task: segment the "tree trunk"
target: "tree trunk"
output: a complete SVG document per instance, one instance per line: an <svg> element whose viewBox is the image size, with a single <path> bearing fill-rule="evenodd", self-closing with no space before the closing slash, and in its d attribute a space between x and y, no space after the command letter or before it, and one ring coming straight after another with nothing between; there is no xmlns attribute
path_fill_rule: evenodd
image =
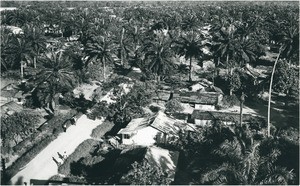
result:
<svg viewBox="0 0 300 186"><path fill-rule="evenodd" d="M227 54L226 57L226 63L227 73L228 75L228 64L229 58L229 54Z"/></svg>
<svg viewBox="0 0 300 186"><path fill-rule="evenodd" d="M124 61L123 56L123 39L125 30L126 29L122 28L121 39L120 43L121 49L120 53L121 52L120 56L121 58L121 65L123 65L124 64L123 59Z"/></svg>
<svg viewBox="0 0 300 186"><path fill-rule="evenodd" d="M23 61L21 61L21 70L20 68L21 72L21 78L22 80L24 75L23 68Z"/></svg>
<svg viewBox="0 0 300 186"><path fill-rule="evenodd" d="M242 123L243 109L243 101L241 101L240 104L240 125L242 128Z"/></svg>
<svg viewBox="0 0 300 186"><path fill-rule="evenodd" d="M192 57L190 57L190 61L189 72L189 80L191 83L192 79Z"/></svg>
<svg viewBox="0 0 300 186"><path fill-rule="evenodd" d="M271 98L272 88L273 78L276 66L280 56L281 52L281 50L280 50L276 60L274 64L271 76L269 90L268 108L267 126L267 136L270 137L270 114L271 102Z"/></svg>
<svg viewBox="0 0 300 186"><path fill-rule="evenodd" d="M105 60L102 60L103 66L103 74L104 82L106 82L106 71L105 73L106 69Z"/></svg>
<svg viewBox="0 0 300 186"><path fill-rule="evenodd" d="M36 64L37 58L36 60L37 57L35 55L33 59L34 67L36 70Z"/></svg>

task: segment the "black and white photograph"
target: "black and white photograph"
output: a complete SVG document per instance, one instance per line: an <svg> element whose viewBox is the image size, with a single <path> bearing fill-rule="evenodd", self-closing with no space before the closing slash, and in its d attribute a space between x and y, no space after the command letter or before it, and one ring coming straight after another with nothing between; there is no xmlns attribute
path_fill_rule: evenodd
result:
<svg viewBox="0 0 300 186"><path fill-rule="evenodd" d="M299 37L299 1L252 1L198 0L183 1L177 0L161 1L125 0L121 1L21 0L0 0L1 70L0 112L1 130L1 185L232 185L299 185Z"/></svg>

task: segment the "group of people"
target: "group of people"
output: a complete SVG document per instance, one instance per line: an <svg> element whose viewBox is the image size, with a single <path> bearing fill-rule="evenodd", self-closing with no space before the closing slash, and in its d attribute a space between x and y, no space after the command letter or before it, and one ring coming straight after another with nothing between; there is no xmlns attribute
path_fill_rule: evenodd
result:
<svg viewBox="0 0 300 186"><path fill-rule="evenodd" d="M52 157L53 161L59 166L64 162L62 161L65 161L67 157L66 152L65 150L63 155L58 152L57 153L59 158L57 159L54 157Z"/></svg>

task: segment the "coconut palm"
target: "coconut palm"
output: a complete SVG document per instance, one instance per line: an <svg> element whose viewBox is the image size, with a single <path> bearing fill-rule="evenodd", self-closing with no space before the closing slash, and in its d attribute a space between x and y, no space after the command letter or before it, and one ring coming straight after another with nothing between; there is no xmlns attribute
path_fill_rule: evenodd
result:
<svg viewBox="0 0 300 186"><path fill-rule="evenodd" d="M12 67L13 69L20 68L21 68L21 78L23 78L23 66L26 64L30 63L33 53L31 44L27 42L23 36L19 37L20 36L12 36L10 42L9 46L6 52L13 60Z"/></svg>
<svg viewBox="0 0 300 186"><path fill-rule="evenodd" d="M195 33L189 32L188 33L181 36L178 40L174 42L175 44L174 48L175 48L176 53L181 56L184 56L187 60L189 59L190 60L189 69L189 81L192 81L192 58L194 58L199 59L201 64L202 64L201 58L202 58L204 54L202 50L201 50L204 46L202 43L204 39L201 35Z"/></svg>
<svg viewBox="0 0 300 186"><path fill-rule="evenodd" d="M267 133L268 131L268 137L270 137L270 124L271 126L270 119L270 114L271 102L272 86L274 75L277 63L281 56L291 57L291 56L299 51L299 30L297 26L293 26L295 27L289 28L287 30L288 32L283 34L280 42L281 44L278 55L275 61L272 71L270 81L269 91L268 108L268 128ZM297 35L298 33L298 37Z"/></svg>
<svg viewBox="0 0 300 186"><path fill-rule="evenodd" d="M53 52L55 51L49 51L42 56L38 58L37 68L38 70L37 74L33 76L30 80L34 82L34 88L30 91L37 96L40 103L43 108L50 114L54 114L54 99L57 93L64 91L69 91L74 87L76 79L72 68L72 64L69 57L63 54L63 51Z"/></svg>
<svg viewBox="0 0 300 186"><path fill-rule="evenodd" d="M172 51L170 49L171 44L170 40L167 35L166 35L161 31L156 31L156 35L152 38L149 39L145 41L145 43L143 51L145 54L145 60L148 65L148 69L153 73L154 73L157 81L158 83L161 79L161 76L165 75L170 74L174 66L174 65L171 60L171 58L173 55Z"/></svg>
<svg viewBox="0 0 300 186"><path fill-rule="evenodd" d="M109 62L113 63L114 61L112 57L117 48L116 44L114 43L113 42L109 36L110 35L105 35L107 36L97 36L93 37L92 41L88 42L84 52L86 53L87 57L88 57L85 65L87 66L89 62L100 60L103 66L103 74L104 82L106 79L106 63Z"/></svg>
<svg viewBox="0 0 300 186"><path fill-rule="evenodd" d="M231 129L225 133L223 132L223 139L219 141L219 146L218 143L211 143L218 146L211 147L211 155L216 159L221 160L217 163L213 163L201 176L201 183L204 184L273 184L289 184L293 179L294 175L292 171L288 171L287 168L276 165L276 161L280 155L280 150L274 143L273 145L274 140L267 139L263 142L257 141L253 138L253 133L245 126L237 126L233 129ZM217 132L221 132L222 130L216 130Z"/></svg>
<svg viewBox="0 0 300 186"><path fill-rule="evenodd" d="M37 58L40 54L42 51L46 49L46 39L44 36L44 34L41 28L30 25L26 25L28 26L24 29L25 37L26 41L31 44L31 46L33 50L34 55L33 56L33 65L35 69L36 67L36 62Z"/></svg>

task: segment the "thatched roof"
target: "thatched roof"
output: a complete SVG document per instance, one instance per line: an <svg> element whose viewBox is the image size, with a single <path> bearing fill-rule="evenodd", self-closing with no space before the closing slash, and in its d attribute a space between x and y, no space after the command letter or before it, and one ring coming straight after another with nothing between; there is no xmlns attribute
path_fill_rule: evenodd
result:
<svg viewBox="0 0 300 186"><path fill-rule="evenodd" d="M191 117L192 119L205 120L214 120L229 121L233 121L238 122L240 119L240 115L239 113L227 112L208 111L196 110L194 110ZM248 121L254 118L255 118L259 116L254 116L250 114L243 114L243 121Z"/></svg>
<svg viewBox="0 0 300 186"><path fill-rule="evenodd" d="M203 104L210 105L214 105L218 103L218 98L221 94L220 93L210 92L183 92L179 94L181 102L186 103Z"/></svg>

